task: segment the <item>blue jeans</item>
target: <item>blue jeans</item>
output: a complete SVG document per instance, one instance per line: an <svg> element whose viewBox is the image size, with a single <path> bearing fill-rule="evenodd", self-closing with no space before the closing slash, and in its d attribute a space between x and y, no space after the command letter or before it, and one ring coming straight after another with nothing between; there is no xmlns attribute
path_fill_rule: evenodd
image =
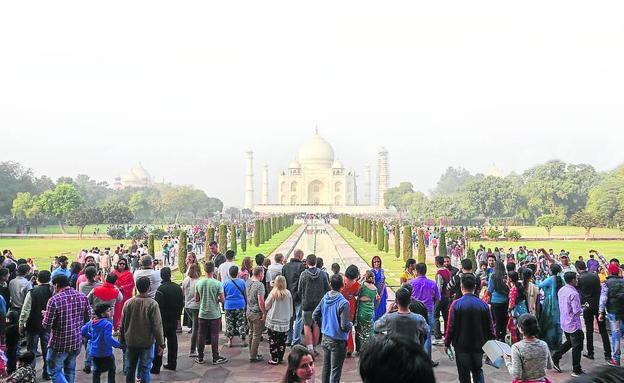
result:
<svg viewBox="0 0 624 383"><path fill-rule="evenodd" d="M135 378L138 372L138 376L142 381L142 383L150 383L151 379L151 375L150 371L154 356L154 346L146 348L134 348L128 347L126 350L126 361L127 365L126 380L127 383L135 383Z"/></svg>
<svg viewBox="0 0 624 383"><path fill-rule="evenodd" d="M44 330L40 332L34 332L28 331L26 332L27 342L27 347L28 351L36 355L37 350L39 343L41 346L41 355L46 356L47 354L47 348L49 336L48 332ZM47 365L46 358L42 357L44 363L43 370L46 371L47 369ZM37 358L35 358L32 363L34 369L36 366L36 362Z"/></svg>
<svg viewBox="0 0 624 383"><path fill-rule="evenodd" d="M425 350L431 358L432 348L432 332L434 325L435 321L434 320L434 312L432 311L428 311L429 332L427 336L427 339L424 346L425 346Z"/></svg>
<svg viewBox="0 0 624 383"><path fill-rule="evenodd" d="M89 339L87 339L85 343L85 352L84 367L87 368L87 367L91 368L92 366L92 361L93 359L91 355L90 356L91 340Z"/></svg>
<svg viewBox="0 0 624 383"><path fill-rule="evenodd" d="M624 321L616 319L614 314L608 313L607 317L611 331L611 338L612 358L615 360L620 361L621 357L621 350L620 346L622 335L624 331Z"/></svg>
<svg viewBox="0 0 624 383"><path fill-rule="evenodd" d="M301 303L296 303L294 306L294 320L292 328L288 333L288 338L287 342L291 343L293 345L301 343L301 334L303 329L303 325L302 310Z"/></svg>
<svg viewBox="0 0 624 383"><path fill-rule="evenodd" d="M46 358L47 360L47 368L48 374L54 383L73 383L75 375L76 359L80 351L79 349L71 352L61 352L50 349L48 349Z"/></svg>

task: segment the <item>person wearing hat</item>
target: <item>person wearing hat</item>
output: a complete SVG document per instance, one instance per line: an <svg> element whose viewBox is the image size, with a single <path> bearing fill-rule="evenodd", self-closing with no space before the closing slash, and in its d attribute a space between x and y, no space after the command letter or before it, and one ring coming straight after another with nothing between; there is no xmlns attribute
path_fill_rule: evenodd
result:
<svg viewBox="0 0 624 383"><path fill-rule="evenodd" d="M624 330L624 280L620 268L616 263L613 262L608 265L607 270L609 275L606 280L602 285L599 306L600 315L599 320L604 322L605 316L608 320L611 328L611 340L612 358L608 363L615 366L620 366L620 356L621 352L620 345L622 334Z"/></svg>

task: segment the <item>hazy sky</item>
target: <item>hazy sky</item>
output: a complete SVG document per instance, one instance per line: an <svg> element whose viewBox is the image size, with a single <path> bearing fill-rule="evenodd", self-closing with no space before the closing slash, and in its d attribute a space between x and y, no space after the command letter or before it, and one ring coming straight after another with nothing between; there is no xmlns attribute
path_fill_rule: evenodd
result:
<svg viewBox="0 0 624 383"><path fill-rule="evenodd" d="M0 161L14 160L52 177L82 173L110 182L139 162L157 179L196 186L232 205L244 203L244 149L252 147L256 160L256 201L260 200L260 168L265 161L270 167L271 201L276 201L276 173L295 157L300 144L312 135L315 125L334 148L337 157L360 173L367 162L375 169L377 148L384 145L389 151L391 186L408 179L421 191L430 191L447 166L462 166L473 172L487 172L494 164L506 171L520 171L550 159L589 163L599 170L610 170L624 161L624 3L620 1L589 2L583 1L464 1L379 2L357 1L252 1L179 2L131 1L98 3L85 1L3 2L0 8Z"/></svg>

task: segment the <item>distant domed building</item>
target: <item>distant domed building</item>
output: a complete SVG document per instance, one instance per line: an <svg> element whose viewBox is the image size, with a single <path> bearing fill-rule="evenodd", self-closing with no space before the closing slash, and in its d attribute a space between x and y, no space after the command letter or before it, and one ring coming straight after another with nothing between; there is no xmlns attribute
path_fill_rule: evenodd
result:
<svg viewBox="0 0 624 383"><path fill-rule="evenodd" d="M132 168L129 173L125 174L124 176L115 178L115 181L113 185L115 189L121 189L129 187L133 187L138 188L151 186L153 182L151 175L143 168L141 164L137 166Z"/></svg>

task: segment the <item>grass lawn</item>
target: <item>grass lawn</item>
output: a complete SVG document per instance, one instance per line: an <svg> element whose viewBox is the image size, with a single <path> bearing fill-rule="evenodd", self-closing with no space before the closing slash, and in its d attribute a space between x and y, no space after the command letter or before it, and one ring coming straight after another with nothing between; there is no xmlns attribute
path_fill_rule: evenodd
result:
<svg viewBox="0 0 624 383"><path fill-rule="evenodd" d="M37 234L62 234L59 225L48 225L46 226L41 226L37 227ZM99 235L100 234L106 234L106 232L108 225L100 224L102 225L87 225L84 230L84 237L94 233L96 227L99 227L100 231ZM79 234L79 227L66 225L64 226L66 234ZM12 227L6 227L0 228L0 233L16 234L16 227ZM35 227L31 226L30 234L35 234Z"/></svg>
<svg viewBox="0 0 624 383"><path fill-rule="evenodd" d="M585 229L581 227L567 226L560 226L552 229L550 234L553 236L578 236L585 237ZM518 230L523 236L530 237L546 237L548 234L544 228L536 226L510 226L509 230ZM623 232L616 228L593 228L590 233L590 238L595 237L607 237L620 238L624 239L624 232Z"/></svg>
<svg viewBox="0 0 624 383"><path fill-rule="evenodd" d="M476 250L481 243L487 248L501 247L506 250L511 247L515 250L521 245L526 245L528 249L535 249L544 248L547 250L552 248L557 255L562 248L570 252L570 257L572 261L576 260L579 256L583 256L584 260L589 259L588 254L590 249L594 249L600 252L608 259L613 258L617 258L624 262L624 241L615 240L599 241L567 240L532 241L521 241L516 242L500 241L472 241L468 245Z"/></svg>
<svg viewBox="0 0 624 383"><path fill-rule="evenodd" d="M382 267L385 273L388 285L395 290L399 284L399 276L403 273L405 266L405 262L402 257L397 259L394 254L394 250L393 239L389 245L389 252L379 251L376 244L366 242L344 227L337 225L333 225L334 228L370 267L373 256L379 256L382 260ZM427 276L431 278L435 275L435 266L432 264L428 264Z"/></svg>

